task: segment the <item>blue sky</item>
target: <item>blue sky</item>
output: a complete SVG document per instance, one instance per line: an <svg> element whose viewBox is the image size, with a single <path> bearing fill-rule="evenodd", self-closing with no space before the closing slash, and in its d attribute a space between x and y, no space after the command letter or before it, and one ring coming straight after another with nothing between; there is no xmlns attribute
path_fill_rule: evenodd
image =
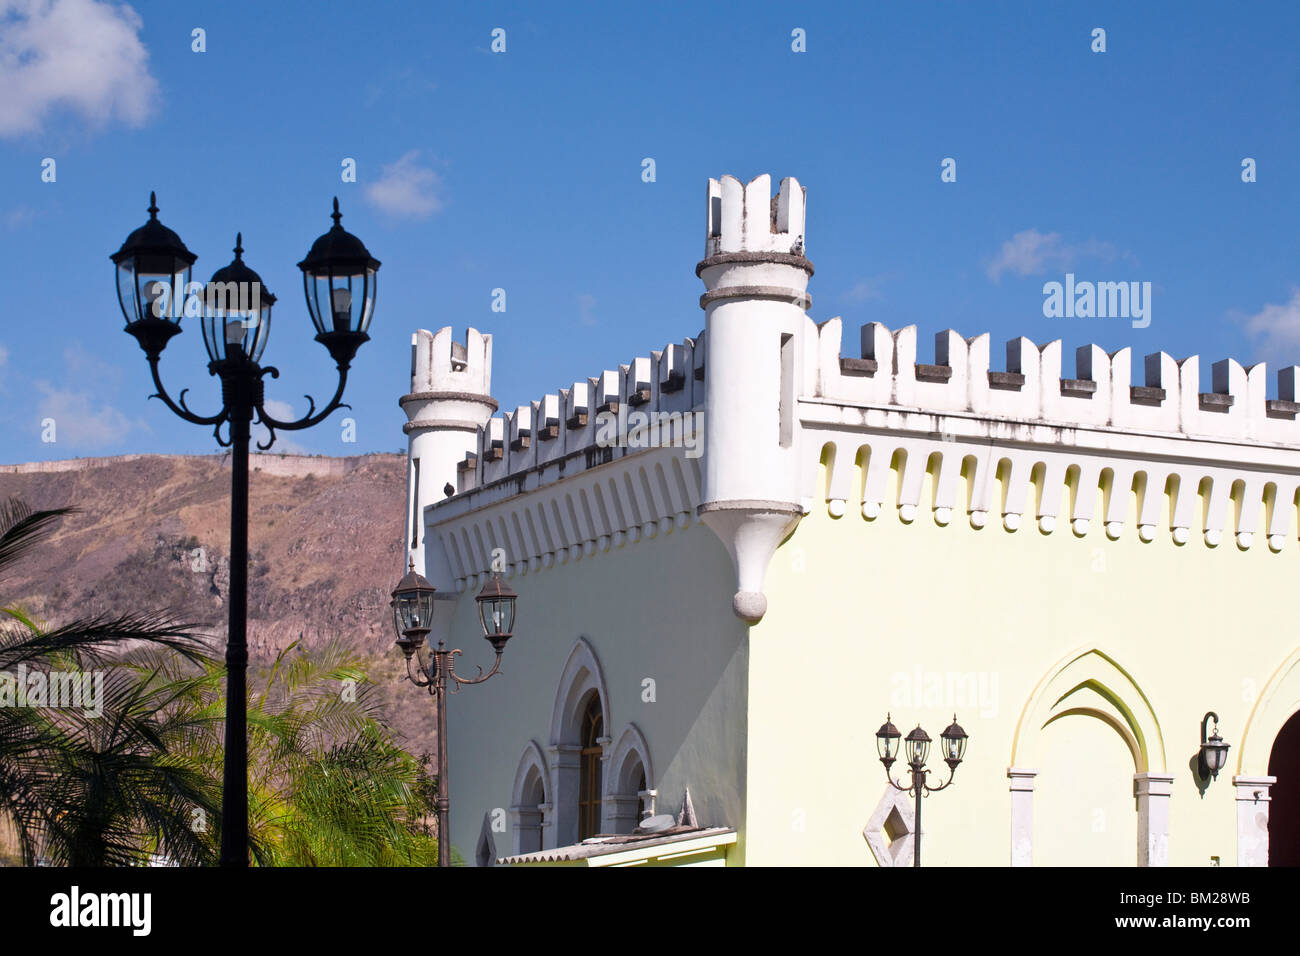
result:
<svg viewBox="0 0 1300 956"><path fill-rule="evenodd" d="M375 319L349 385L357 442L344 443L338 415L284 447L334 455L404 448L398 397L408 388L412 329L471 325L495 335L494 393L505 409L698 332L704 323L694 265L703 256L707 177L797 176L807 189L813 319L844 316L848 351L862 322L919 326L923 362L939 329L992 334L999 368L1002 340L1022 333L1035 341L1188 354L1219 358L1300 364L1300 133L1300 4L1277 2L1234 8L1215 3L563 4L140 2L129 7L87 0L0 0L0 252L6 319L0 326L0 461L216 449L209 431L178 421L155 400L140 348L123 332L108 257L144 218L150 189L157 189L162 218L196 254L200 281L228 262L235 232L242 229L247 260L279 297L264 361L282 369L267 396L304 411L303 393L328 398L335 372L312 337L295 264L329 223L330 197L339 195L346 225L383 261ZM1042 285L1069 272L1084 280L1152 282L1152 324L1143 330L1122 319L1044 318ZM203 412L218 400L194 324L163 355L164 380ZM344 157L357 160L358 183L339 181ZM957 182L939 181L944 157L957 160ZM490 52L492 29L506 30L506 53ZM1257 161L1257 182L1241 182L1243 158ZM507 290L507 312L491 311L493 288ZM1093 28L1106 29L1106 53L1091 52ZM57 441L42 442L41 419L53 416ZM192 29L206 30L206 53L192 52ZM793 29L805 29L807 52L791 51ZM641 181L643 158L655 159L656 182ZM56 160L56 182L40 179L45 157Z"/></svg>

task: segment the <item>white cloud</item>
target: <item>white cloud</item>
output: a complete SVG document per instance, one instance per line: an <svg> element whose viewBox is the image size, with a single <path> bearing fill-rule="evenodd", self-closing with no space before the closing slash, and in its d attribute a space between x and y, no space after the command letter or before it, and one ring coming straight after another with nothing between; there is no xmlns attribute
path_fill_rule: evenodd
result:
<svg viewBox="0 0 1300 956"><path fill-rule="evenodd" d="M584 293L577 296L579 311L578 323L585 327L593 327L597 325L598 321L594 314L596 303L596 299L593 295Z"/></svg>
<svg viewBox="0 0 1300 956"><path fill-rule="evenodd" d="M99 0L0 0L0 111L0 136L13 136L39 131L48 113L60 109L71 111L99 128L115 120L138 127L150 117L160 88L148 69L148 52L138 36L143 22L130 6L115 5Z"/></svg>
<svg viewBox="0 0 1300 956"><path fill-rule="evenodd" d="M34 384L41 397L37 407L39 420L52 419L55 426L55 442L60 445L66 443L77 448L97 448L117 443L135 430L149 431L142 421L130 419L115 408L97 399L91 392L72 389L56 389L47 382L39 381Z"/></svg>
<svg viewBox="0 0 1300 956"><path fill-rule="evenodd" d="M378 180L367 186L365 193L367 199L385 213L397 218L424 219L440 211L444 204L439 193L442 187L441 177L431 168L418 164L419 150L411 150L395 162L383 166Z"/></svg>
<svg viewBox="0 0 1300 956"><path fill-rule="evenodd" d="M1259 340L1261 351L1271 357L1290 351L1292 356L1282 364L1287 364L1295 358L1294 351L1300 347L1300 287L1292 290L1290 299L1282 305L1267 304L1256 314L1244 317L1236 316L1244 323L1248 333Z"/></svg>
<svg viewBox="0 0 1300 956"><path fill-rule="evenodd" d="M884 274L865 278L857 282L849 289L840 295L839 300L854 303L860 303L883 298L883 287L886 282L898 278L896 274Z"/></svg>
<svg viewBox="0 0 1300 956"><path fill-rule="evenodd" d="M36 219L36 210L26 205L20 205L5 213L4 218L5 227L12 230L20 228Z"/></svg>
<svg viewBox="0 0 1300 956"><path fill-rule="evenodd" d="M1059 233L1042 233L1032 228L1018 233L1003 243L997 255L985 267L991 281L999 282L1003 273L1008 272L1021 276L1042 274L1051 269L1067 269L1082 258L1097 258L1110 261L1115 258L1115 249L1108 243L1092 240L1073 245L1066 244Z"/></svg>

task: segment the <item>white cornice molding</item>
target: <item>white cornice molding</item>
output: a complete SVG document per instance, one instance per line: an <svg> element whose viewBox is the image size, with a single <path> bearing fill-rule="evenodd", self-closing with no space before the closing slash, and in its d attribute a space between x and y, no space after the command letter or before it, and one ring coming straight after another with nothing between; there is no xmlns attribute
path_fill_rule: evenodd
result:
<svg viewBox="0 0 1300 956"><path fill-rule="evenodd" d="M534 573L692 527L700 497L702 458L689 458L681 448L655 448L628 455L553 482L519 490L501 487L456 497L425 509L426 543L435 539L445 551L450 581L433 581L435 586L460 592L476 587L492 571L494 550L504 550L504 573L508 576Z"/></svg>

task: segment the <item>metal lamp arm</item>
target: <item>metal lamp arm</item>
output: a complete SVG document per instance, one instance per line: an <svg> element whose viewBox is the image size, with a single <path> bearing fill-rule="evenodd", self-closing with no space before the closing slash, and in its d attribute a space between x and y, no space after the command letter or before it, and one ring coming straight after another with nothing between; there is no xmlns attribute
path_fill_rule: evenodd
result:
<svg viewBox="0 0 1300 956"><path fill-rule="evenodd" d="M411 658L407 658L406 663L407 675L409 680L418 687L430 687L434 682L429 675L429 670L418 647L414 656L419 661L419 677L412 673Z"/></svg>
<svg viewBox="0 0 1300 956"><path fill-rule="evenodd" d="M499 672L502 656L502 651L497 651L492 667L488 672L484 673L482 667L476 665L478 675L472 678L464 678L454 672L454 661L456 656L463 653L459 648L449 652L447 664L447 674L458 685L471 685L484 682Z"/></svg>
<svg viewBox="0 0 1300 956"><path fill-rule="evenodd" d="M219 425L228 418L228 409L224 408L215 416L200 416L189 410L185 403L185 396L189 389L182 389L176 401L171 398L161 380L158 365L158 357L153 357L148 360L153 381L157 392L149 397L160 399L175 414L185 420L198 425Z"/></svg>
<svg viewBox="0 0 1300 956"><path fill-rule="evenodd" d="M941 785L933 787L922 781L922 785L927 793L931 793L938 792L952 785L956 767L950 767L950 775L948 780Z"/></svg>
<svg viewBox="0 0 1300 956"><path fill-rule="evenodd" d="M308 428L318 424L339 408L351 408L349 404L342 403L341 399L347 382L348 366L338 366L338 383L335 393L325 408L320 413L315 413L315 404L310 395L303 396L309 401L309 409L304 416L294 421L282 421L269 414L261 404L257 409L260 422L274 430L299 430ZM269 366L263 371L275 377L279 375L277 368Z"/></svg>
<svg viewBox="0 0 1300 956"><path fill-rule="evenodd" d="M898 790L909 794L915 788L915 775L913 772L913 784L906 786L893 779L888 768L886 768L886 774L887 782L893 787ZM910 769L911 764L904 764Z"/></svg>

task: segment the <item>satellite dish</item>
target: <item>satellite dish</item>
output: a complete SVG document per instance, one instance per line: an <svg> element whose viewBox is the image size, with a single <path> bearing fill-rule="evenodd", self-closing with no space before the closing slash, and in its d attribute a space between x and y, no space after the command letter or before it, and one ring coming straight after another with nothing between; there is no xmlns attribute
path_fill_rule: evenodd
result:
<svg viewBox="0 0 1300 956"><path fill-rule="evenodd" d="M661 814L644 819L637 828L641 832L649 833L658 832L670 828L676 824L676 818L670 814Z"/></svg>

